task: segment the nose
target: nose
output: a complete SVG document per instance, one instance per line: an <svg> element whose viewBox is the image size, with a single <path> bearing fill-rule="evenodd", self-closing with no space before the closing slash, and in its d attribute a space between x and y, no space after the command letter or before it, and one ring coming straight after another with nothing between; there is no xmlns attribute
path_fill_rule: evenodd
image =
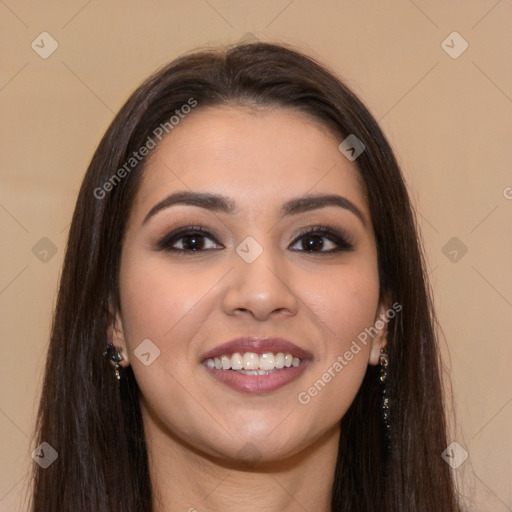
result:
<svg viewBox="0 0 512 512"><path fill-rule="evenodd" d="M223 309L226 314L233 315L247 314L259 321L263 321L277 315L292 316L296 315L298 307L298 299L289 281L290 272L287 268L287 263L282 255L269 249L265 249L255 261L248 263L234 253L235 267L229 275L225 293L223 297Z"/></svg>

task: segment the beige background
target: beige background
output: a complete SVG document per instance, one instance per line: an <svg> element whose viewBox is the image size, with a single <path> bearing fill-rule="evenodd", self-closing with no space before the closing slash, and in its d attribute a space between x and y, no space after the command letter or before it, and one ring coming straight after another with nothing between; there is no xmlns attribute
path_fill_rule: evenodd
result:
<svg viewBox="0 0 512 512"><path fill-rule="evenodd" d="M33 447L31 438L51 318L70 219L80 183L93 152L106 127L131 92L150 72L183 52L201 46L254 38L288 42L320 59L339 72L368 105L396 149L418 211L439 317L444 331L446 374L452 377L457 423L450 438L466 449L470 457L458 468L453 470L468 501L468 510L503 512L512 510L512 375L511 369L512 295L512 183L511 160L512 108L512 2L508 0L441 1L407 0L350 2L289 0L252 2L227 0L155 1L32 1L0 0L0 31L2 58L0 74L1 142L0 228L2 235L0 282L0 511L26 510L22 504ZM58 49L45 60L30 47L33 40L42 47L40 33L46 31L58 42ZM40 249L31 250L42 237L50 239L58 251L44 263ZM456 59L444 51L459 52L462 41L447 36L456 30L470 46ZM457 246L442 249L453 236ZM461 259L461 243L468 249Z"/></svg>

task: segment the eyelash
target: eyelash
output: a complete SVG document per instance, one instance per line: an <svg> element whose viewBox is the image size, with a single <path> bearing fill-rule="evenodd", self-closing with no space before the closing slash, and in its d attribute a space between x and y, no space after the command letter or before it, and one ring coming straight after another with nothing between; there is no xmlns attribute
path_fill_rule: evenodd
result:
<svg viewBox="0 0 512 512"><path fill-rule="evenodd" d="M349 235L344 231L325 225L316 225L304 229L293 241L290 245L294 245L302 238L313 235L318 235L322 238L326 238L335 243L337 247L326 251L312 251L292 249L295 252L304 252L310 254L330 255L341 252L349 252L355 249L355 244ZM196 250L178 249L171 247L175 242L188 235L199 235L213 240L216 244L221 245L210 232L200 226L186 226L168 234L161 239L157 244L157 249L178 254L191 256L198 253L220 249L210 249Z"/></svg>

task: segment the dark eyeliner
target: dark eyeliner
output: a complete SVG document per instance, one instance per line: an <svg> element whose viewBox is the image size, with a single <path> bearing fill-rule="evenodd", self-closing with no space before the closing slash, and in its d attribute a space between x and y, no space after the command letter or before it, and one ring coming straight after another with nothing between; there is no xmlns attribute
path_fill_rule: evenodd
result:
<svg viewBox="0 0 512 512"><path fill-rule="evenodd" d="M310 226L304 229L296 236L291 245L294 245L302 238L309 235L315 235L326 238L338 246L336 248L326 251L312 251L292 249L293 252L302 252L310 254L317 254L324 255L337 253L342 251L347 252L354 250L355 244L353 240L349 234L340 229L325 225ZM189 250L173 248L172 245L181 238L188 235L200 235L210 239L217 245L221 245L213 235L207 230L200 226L191 225L182 227L167 234L156 243L156 250L185 254L195 254L216 249Z"/></svg>
<svg viewBox="0 0 512 512"><path fill-rule="evenodd" d="M167 234L157 242L156 247L157 250L174 252L175 253L195 253L204 252L212 249L197 251L178 249L172 247L173 244L182 237L188 235L193 235L198 234L205 237L211 238L217 245L221 245L209 231L200 226L190 225L192 226L185 226Z"/></svg>
<svg viewBox="0 0 512 512"><path fill-rule="evenodd" d="M306 251L304 250L300 251L293 249L294 252L305 252L309 254L324 254L322 255L337 253L342 251L347 252L355 250L355 242L349 234L343 230L325 225L316 225L303 229L290 245L295 245L300 239L308 235L318 235L327 238L339 247L326 251Z"/></svg>

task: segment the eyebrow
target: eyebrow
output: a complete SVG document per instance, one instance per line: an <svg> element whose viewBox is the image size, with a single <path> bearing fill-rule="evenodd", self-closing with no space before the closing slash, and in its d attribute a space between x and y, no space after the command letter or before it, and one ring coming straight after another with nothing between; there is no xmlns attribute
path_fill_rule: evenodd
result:
<svg viewBox="0 0 512 512"><path fill-rule="evenodd" d="M209 210L231 214L237 213L236 203L230 198L221 194L203 193L188 191L182 191L171 194L153 206L143 220L142 225L147 223L149 219L161 211L175 205L187 205L199 207ZM360 209L348 199L342 196L334 194L326 195L309 195L293 198L289 200L281 207L280 216L294 215L330 206L335 206L340 207L351 212L358 217L362 223L366 228L366 221Z"/></svg>

